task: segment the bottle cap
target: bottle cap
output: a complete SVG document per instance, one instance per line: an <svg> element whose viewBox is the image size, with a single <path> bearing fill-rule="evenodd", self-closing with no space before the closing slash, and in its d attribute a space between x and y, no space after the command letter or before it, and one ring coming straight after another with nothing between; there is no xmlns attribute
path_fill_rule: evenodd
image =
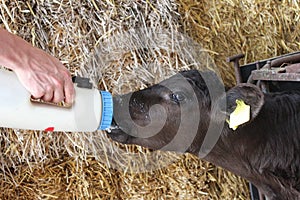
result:
<svg viewBox="0 0 300 200"><path fill-rule="evenodd" d="M112 122L113 114L113 100L112 96L109 92L105 91L100 91L100 94L102 98L102 114L99 128L97 129L100 130L104 130L110 127Z"/></svg>

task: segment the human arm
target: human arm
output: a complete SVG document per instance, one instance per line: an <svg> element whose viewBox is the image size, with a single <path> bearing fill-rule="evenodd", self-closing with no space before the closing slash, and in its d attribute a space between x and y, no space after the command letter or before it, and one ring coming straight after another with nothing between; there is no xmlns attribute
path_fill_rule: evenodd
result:
<svg viewBox="0 0 300 200"><path fill-rule="evenodd" d="M32 46L32 45L19 37L1 28L0 29L0 65L4 66L14 71L23 85L31 94L35 98L42 98L44 101L57 103L63 100L67 103L72 103L74 98L75 92L70 73L58 59L48 54L42 50Z"/></svg>

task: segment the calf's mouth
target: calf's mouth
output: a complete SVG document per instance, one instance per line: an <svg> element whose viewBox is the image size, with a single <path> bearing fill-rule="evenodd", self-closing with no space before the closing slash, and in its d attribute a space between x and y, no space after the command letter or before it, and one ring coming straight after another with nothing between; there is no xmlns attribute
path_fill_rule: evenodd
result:
<svg viewBox="0 0 300 200"><path fill-rule="evenodd" d="M122 129L116 122L114 118L113 118L111 127L107 129L106 130L106 131L111 139L117 142L123 143L127 143L127 142L131 136L129 135L124 131Z"/></svg>

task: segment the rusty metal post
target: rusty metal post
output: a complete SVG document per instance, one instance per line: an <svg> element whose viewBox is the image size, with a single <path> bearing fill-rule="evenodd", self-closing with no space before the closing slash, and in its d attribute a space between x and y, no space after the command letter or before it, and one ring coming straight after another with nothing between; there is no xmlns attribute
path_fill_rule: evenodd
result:
<svg viewBox="0 0 300 200"><path fill-rule="evenodd" d="M280 66L284 64L284 63L288 64L299 63L300 61L300 54L299 53L291 55L290 55L283 57L278 58L271 61L270 65L272 66L270 67L282 67Z"/></svg>
<svg viewBox="0 0 300 200"><path fill-rule="evenodd" d="M236 78L236 82L237 84L242 83L242 78L240 69L239 60L245 56L244 54L240 54L226 58L226 61L229 62L233 62L234 64L235 74Z"/></svg>

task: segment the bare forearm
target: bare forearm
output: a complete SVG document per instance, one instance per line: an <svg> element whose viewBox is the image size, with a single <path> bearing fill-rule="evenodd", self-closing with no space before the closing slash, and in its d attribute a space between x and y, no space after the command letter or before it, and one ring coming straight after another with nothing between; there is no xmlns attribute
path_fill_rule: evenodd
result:
<svg viewBox="0 0 300 200"><path fill-rule="evenodd" d="M23 49L27 52L33 47L28 43L24 40L17 36L11 33L10 33L2 28L0 28L0 65L4 66L10 69L15 70L21 67L22 65L21 60L26 60L24 53L22 53Z"/></svg>

